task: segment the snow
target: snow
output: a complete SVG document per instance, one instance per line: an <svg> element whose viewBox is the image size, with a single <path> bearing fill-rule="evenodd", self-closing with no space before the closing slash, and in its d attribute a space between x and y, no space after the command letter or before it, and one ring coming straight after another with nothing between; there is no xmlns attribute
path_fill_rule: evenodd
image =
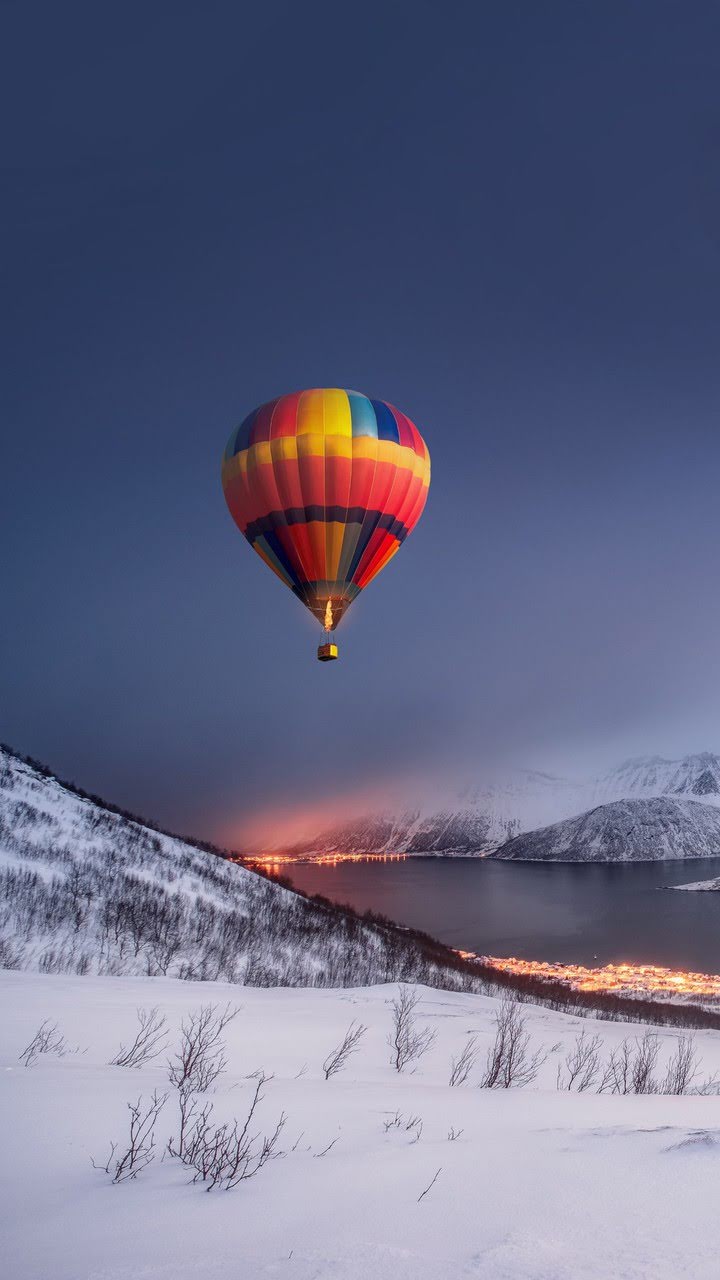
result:
<svg viewBox="0 0 720 1280"><path fill-rule="evenodd" d="M523 1090L495 1091L447 1086L449 1063L472 1032L484 1048L491 1041L495 1000L420 987L419 1021L437 1030L437 1039L414 1073L398 1075L389 1064L390 986L342 990L244 988L163 978L69 976L1 971L0 1124L3 1137L0 1201L3 1207L5 1272L15 1280L277 1280L448 1280L463 1277L491 1280L717 1280L720 1239L715 1190L720 1169L720 1098L579 1094L556 1091L556 1067L581 1027L602 1037L607 1049L643 1029L576 1018L524 1005L534 1043L550 1053L536 1084ZM174 1042L182 1016L209 1000L242 1006L226 1032L228 1068L213 1099L221 1117L242 1116L258 1067L271 1074L258 1128L271 1128L282 1110L289 1116L282 1144L288 1153L232 1192L204 1193L174 1159L158 1160L135 1181L116 1186L89 1164L126 1131L126 1102L168 1087L163 1058L137 1071L107 1065L119 1045L133 1034L136 1008L158 1005L168 1017ZM43 1019L52 1018L78 1052L25 1068L17 1058ZM320 1064L354 1018L369 1028L347 1069L326 1083ZM706 1031L695 1035L705 1073L720 1069L720 1035ZM423 1119L420 1141L383 1124L397 1111ZM171 1095L158 1125L167 1138L177 1103ZM676 1043L672 1033L659 1029L665 1057ZM338 1141L324 1157L316 1157L336 1137ZM439 1168L438 1180L418 1203ZM464 1132L449 1142L450 1127Z"/></svg>
<svg viewBox="0 0 720 1280"><path fill-rule="evenodd" d="M720 877L716 877L708 880L668 886L666 887L677 890L690 891L716 891L720 890Z"/></svg>

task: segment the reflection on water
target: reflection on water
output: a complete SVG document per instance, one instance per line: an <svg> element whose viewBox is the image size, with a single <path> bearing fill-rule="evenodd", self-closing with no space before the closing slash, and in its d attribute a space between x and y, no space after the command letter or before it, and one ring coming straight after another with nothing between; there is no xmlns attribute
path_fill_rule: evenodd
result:
<svg viewBox="0 0 720 1280"><path fill-rule="evenodd" d="M595 965L624 962L657 964L712 973L720 972L720 893L661 892L661 887L720 876L720 858L623 866L494 862L490 860L414 858L362 859L278 866L301 890L349 903L359 910L373 909L409 926L425 930L453 947L484 954Z"/></svg>

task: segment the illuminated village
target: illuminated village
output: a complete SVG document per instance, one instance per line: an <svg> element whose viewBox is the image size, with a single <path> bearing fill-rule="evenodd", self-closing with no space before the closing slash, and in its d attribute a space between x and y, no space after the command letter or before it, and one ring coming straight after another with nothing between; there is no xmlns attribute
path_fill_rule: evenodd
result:
<svg viewBox="0 0 720 1280"><path fill-rule="evenodd" d="M586 992L614 993L618 995L652 997L712 1004L720 1000L720 975L716 975L671 969L655 965L626 963L610 964L595 968L578 965L525 960L513 957L476 956L473 952L459 951L462 957L469 960L476 959L508 974L562 983L571 989Z"/></svg>

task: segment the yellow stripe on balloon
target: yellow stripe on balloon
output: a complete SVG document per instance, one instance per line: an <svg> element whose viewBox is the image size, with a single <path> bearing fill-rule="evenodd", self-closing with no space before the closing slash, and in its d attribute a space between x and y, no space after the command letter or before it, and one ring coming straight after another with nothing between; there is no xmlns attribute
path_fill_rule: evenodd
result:
<svg viewBox="0 0 720 1280"><path fill-rule="evenodd" d="M325 437L342 436L352 439L352 419L349 399L345 391L337 388L323 390L324 431Z"/></svg>
<svg viewBox="0 0 720 1280"><path fill-rule="evenodd" d="M296 423L296 435L301 436L314 435L324 436L324 390L313 389L304 392L300 395L297 408Z"/></svg>

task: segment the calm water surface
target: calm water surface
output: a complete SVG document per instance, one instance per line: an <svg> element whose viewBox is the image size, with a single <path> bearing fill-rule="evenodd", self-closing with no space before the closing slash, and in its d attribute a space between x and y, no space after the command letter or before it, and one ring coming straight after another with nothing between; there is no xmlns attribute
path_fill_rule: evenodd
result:
<svg viewBox="0 0 720 1280"><path fill-rule="evenodd" d="M708 879L720 875L720 858L626 866L515 863L462 859L412 858L394 862L368 861L327 865L297 864L283 868L299 889L353 905L357 910L374 909L402 923L425 930L451 946L499 956L588 964L630 961L720 973L720 893L660 892L662 886Z"/></svg>

